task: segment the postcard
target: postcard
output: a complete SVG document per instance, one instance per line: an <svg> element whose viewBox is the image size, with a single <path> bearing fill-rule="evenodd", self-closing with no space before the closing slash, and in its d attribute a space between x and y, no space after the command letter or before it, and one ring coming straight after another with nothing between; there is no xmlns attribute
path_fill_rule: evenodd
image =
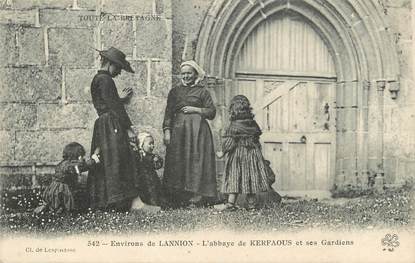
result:
<svg viewBox="0 0 415 263"><path fill-rule="evenodd" d="M415 262L414 194L415 180L415 104L413 57L414 4L409 0L217 0L2 0L0 4L0 232L0 262Z"/></svg>

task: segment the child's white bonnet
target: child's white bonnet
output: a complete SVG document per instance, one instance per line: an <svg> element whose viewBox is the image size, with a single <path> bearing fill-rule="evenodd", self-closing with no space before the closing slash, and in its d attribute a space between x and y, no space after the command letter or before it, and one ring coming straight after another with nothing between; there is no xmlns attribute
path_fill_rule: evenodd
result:
<svg viewBox="0 0 415 263"><path fill-rule="evenodd" d="M143 143L145 138L149 137L153 137L152 136L150 133L146 132L141 132L141 134L140 132L138 136L139 144L139 148L142 149Z"/></svg>

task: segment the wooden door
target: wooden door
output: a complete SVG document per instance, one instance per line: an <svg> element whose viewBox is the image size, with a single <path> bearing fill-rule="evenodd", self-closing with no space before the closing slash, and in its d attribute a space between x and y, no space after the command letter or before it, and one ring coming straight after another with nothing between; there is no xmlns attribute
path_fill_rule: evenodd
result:
<svg viewBox="0 0 415 263"><path fill-rule="evenodd" d="M271 161L272 168L276 171L277 177L274 186L279 192L295 195L307 195L314 196L328 195L333 183L335 168L335 144L336 140L335 117L336 79L334 67L330 54L324 42L319 36L307 23L300 18L292 15L281 17L271 18L263 23L249 36L240 53L237 62L232 95L243 94L247 96L252 103L257 120L263 131L262 140L264 157Z"/></svg>

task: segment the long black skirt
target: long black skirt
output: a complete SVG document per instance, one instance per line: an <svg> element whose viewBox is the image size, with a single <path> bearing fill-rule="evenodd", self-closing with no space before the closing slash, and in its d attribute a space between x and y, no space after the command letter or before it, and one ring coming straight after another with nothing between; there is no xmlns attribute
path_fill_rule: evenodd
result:
<svg viewBox="0 0 415 263"><path fill-rule="evenodd" d="M101 149L100 158L101 163L90 170L88 176L88 182L87 182L89 194L90 207L96 209L105 209L114 205L118 205L123 204L128 205L129 202L138 195L136 187L136 163L132 152L129 146L128 137L126 130L122 128L116 116L110 113L104 113L95 121L91 149L92 153L98 146Z"/></svg>
<svg viewBox="0 0 415 263"><path fill-rule="evenodd" d="M166 165L164 171L164 186L170 190L187 192L213 198L217 197L216 180L216 168L214 148L211 130L206 120L201 118L199 114L186 114L178 113L174 121L174 126L172 130L171 143L167 148L166 157Z"/></svg>

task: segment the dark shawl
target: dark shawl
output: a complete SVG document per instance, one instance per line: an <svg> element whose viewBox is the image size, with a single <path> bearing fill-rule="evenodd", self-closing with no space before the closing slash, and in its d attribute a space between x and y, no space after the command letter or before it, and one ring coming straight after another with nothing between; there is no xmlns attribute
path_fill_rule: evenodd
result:
<svg viewBox="0 0 415 263"><path fill-rule="evenodd" d="M238 146L251 147L249 148L256 147L260 146L259 137L262 133L260 128L255 120L251 119L247 119L243 120L236 120L232 121L226 131L224 136L224 140L222 145L222 149L224 153L229 152Z"/></svg>

